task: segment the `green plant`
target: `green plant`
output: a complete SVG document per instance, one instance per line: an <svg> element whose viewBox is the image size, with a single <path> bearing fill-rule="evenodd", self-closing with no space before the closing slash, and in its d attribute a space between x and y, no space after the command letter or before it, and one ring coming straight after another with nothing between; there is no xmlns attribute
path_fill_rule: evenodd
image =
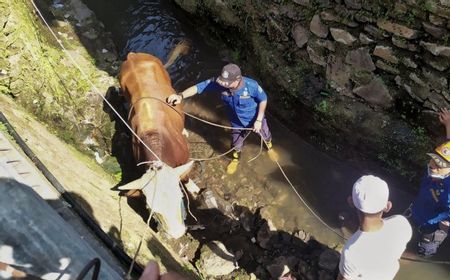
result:
<svg viewBox="0 0 450 280"><path fill-rule="evenodd" d="M323 99L325 100L320 101L316 106L315 104L315 110L322 113L327 114L329 113L330 106L327 100Z"/></svg>
<svg viewBox="0 0 450 280"><path fill-rule="evenodd" d="M0 132L5 133L9 133L7 128L5 124L4 123L0 123Z"/></svg>
<svg viewBox="0 0 450 280"><path fill-rule="evenodd" d="M233 50L231 54L231 56L234 62L235 61L240 61L241 57L241 55L239 51L240 50Z"/></svg>

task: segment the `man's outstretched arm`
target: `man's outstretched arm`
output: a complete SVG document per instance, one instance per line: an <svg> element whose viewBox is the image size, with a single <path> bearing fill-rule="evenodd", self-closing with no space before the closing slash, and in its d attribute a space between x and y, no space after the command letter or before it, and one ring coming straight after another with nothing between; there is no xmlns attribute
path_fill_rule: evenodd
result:
<svg viewBox="0 0 450 280"><path fill-rule="evenodd" d="M180 104L183 99L188 98L198 93L198 90L196 85L195 85L188 88L182 92L178 94L174 94L170 95L167 99L167 103L175 105Z"/></svg>

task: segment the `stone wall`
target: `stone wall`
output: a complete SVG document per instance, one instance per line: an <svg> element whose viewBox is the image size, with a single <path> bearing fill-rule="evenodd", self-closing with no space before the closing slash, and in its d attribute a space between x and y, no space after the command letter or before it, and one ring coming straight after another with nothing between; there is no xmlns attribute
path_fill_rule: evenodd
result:
<svg viewBox="0 0 450 280"><path fill-rule="evenodd" d="M205 0L199 1L175 0L178 5L198 18L207 18L214 23L215 31L239 51L239 57L235 58L246 68L250 65L256 69L257 75L269 92L272 103L276 104L276 111L272 105L272 112L309 140L321 143L325 149L355 160L360 165L367 159L378 161L388 170L394 170L409 178L416 178L424 163L424 153L431 148L445 132L439 125L436 112L442 107L449 107L450 97L449 81L450 73L450 0L422 1L418 0L388 1L340 0L249 1L241 0L227 1Z"/></svg>
<svg viewBox="0 0 450 280"><path fill-rule="evenodd" d="M114 131L114 125L103 110L103 100L96 92L104 94L108 87L117 83L110 75L118 70L114 46L111 40L107 41L102 35L101 27L91 11L87 10L81 2L76 0L65 0L53 5L53 1L41 0L35 1L53 30L70 55L75 60L86 76L81 73L58 44L40 18L29 0L0 0L0 76L0 94L8 95L46 124L61 138L89 155L101 157L100 162L110 158L111 141ZM115 164L111 164L114 173L119 171Z"/></svg>

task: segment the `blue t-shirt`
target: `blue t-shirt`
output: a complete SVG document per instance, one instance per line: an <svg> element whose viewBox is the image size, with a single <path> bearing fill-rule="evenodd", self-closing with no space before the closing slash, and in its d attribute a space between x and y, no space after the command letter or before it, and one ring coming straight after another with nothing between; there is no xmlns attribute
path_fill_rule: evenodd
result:
<svg viewBox="0 0 450 280"><path fill-rule="evenodd" d="M412 212L412 217L415 223L420 226L437 226L440 221L446 220L450 220L450 176L442 180L434 179L427 175L422 180L419 193L411 208Z"/></svg>
<svg viewBox="0 0 450 280"><path fill-rule="evenodd" d="M260 102L267 100L267 96L263 89L259 86L257 82L247 77L243 77L243 85L239 88L235 90L231 90L224 87L217 83L215 78L212 78L199 83L196 85L198 94L201 94L205 92L216 92L221 94L221 99L227 106L227 111L232 127L248 127L252 125L256 119Z"/></svg>

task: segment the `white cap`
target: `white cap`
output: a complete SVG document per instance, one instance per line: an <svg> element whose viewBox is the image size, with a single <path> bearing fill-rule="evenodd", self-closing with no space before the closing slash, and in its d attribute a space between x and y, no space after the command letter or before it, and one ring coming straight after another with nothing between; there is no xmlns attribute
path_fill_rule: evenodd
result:
<svg viewBox="0 0 450 280"><path fill-rule="evenodd" d="M383 210L387 205L389 195L389 191L387 183L383 180L375 176L371 175L365 175L358 179L353 186L352 195L353 202L356 208L365 213L372 214L377 213Z"/></svg>

